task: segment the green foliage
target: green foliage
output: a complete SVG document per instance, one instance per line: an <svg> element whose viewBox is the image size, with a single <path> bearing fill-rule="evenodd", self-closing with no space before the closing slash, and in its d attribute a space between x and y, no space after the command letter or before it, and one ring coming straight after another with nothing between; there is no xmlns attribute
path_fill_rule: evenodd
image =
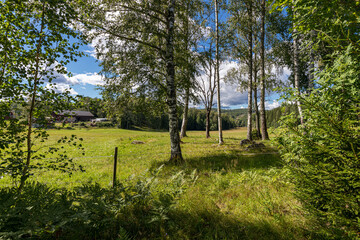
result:
<svg viewBox="0 0 360 240"><path fill-rule="evenodd" d="M97 98L86 97L82 96L78 96L78 100L76 110L88 111L92 113L96 118L104 118L106 117L105 106L105 101L101 99Z"/></svg>
<svg viewBox="0 0 360 240"><path fill-rule="evenodd" d="M205 130L206 114L205 110L191 109L189 109L188 116L187 129L190 130ZM226 112L222 114L222 126L223 130L228 130L237 127L241 126L241 122L238 121L234 116L230 116ZM217 113L213 110L210 115L210 131L214 131L218 129L218 124Z"/></svg>
<svg viewBox="0 0 360 240"><path fill-rule="evenodd" d="M20 189L30 175L34 173L34 169L50 168L65 171L74 170L72 160L58 147L48 146L48 153L54 154L53 159L39 163L38 159L44 159L45 155L36 146L44 142L49 138L46 129L52 124L49 118L52 112L72 108L74 100L68 92L58 93L54 81L59 74L67 74L66 64L83 54L78 49L82 39L77 31L70 27L76 17L76 13L71 1L62 0L46 1L28 1L6 0L0 2L0 30L1 34L0 63L0 175L6 173L11 175L15 181L20 181ZM81 148L81 144L75 143L76 138L73 136L69 138L60 138L59 142L71 144Z"/></svg>
<svg viewBox="0 0 360 240"><path fill-rule="evenodd" d="M298 110L296 105L294 104L282 104L282 106L267 111L266 114L266 118L268 126L271 127L277 128L278 127L281 125L281 118L292 113L293 114L298 115Z"/></svg>
<svg viewBox="0 0 360 240"><path fill-rule="evenodd" d="M308 96L299 98L305 108L304 112L305 122L304 126L298 125L298 119L292 114L284 118L282 135L277 139L286 164L293 174L298 196L309 210L317 215L333 230L346 232L347 236L351 238L359 238L360 226L359 222L360 216L360 184L359 154L360 150L360 121L359 117L360 107L360 83L359 79L360 63L351 56L353 48L349 47L345 53L336 53L337 58L334 63L318 74L318 87ZM287 100L295 100L294 96Z"/></svg>
<svg viewBox="0 0 360 240"><path fill-rule="evenodd" d="M156 176L161 169L157 169L154 173L153 177L147 178L128 179L126 184L119 184L114 188L104 188L97 184L88 184L70 191L63 189L53 189L38 183L28 184L20 195L15 188L4 188L0 190L0 239L32 239L36 238L45 239L113 239L117 238L124 239L129 239L162 234L161 231L166 227L169 220L168 213L172 208L177 198L184 192L189 181L194 181L194 179L185 178L184 174L180 172L169 179L164 188L160 185Z"/></svg>

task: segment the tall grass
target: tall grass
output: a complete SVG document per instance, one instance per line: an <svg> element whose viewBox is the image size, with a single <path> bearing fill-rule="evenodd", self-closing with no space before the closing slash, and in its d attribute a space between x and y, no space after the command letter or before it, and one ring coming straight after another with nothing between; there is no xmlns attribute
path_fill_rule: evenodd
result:
<svg viewBox="0 0 360 240"><path fill-rule="evenodd" d="M183 139L182 149L186 164L179 166L168 164L170 142L167 132L133 131L117 129L76 129L74 130L50 130L50 140L45 144L51 145L61 136L73 134L84 139L83 144L86 151L84 156L74 148L69 150L75 161L85 167L86 173L74 172L71 176L53 171L43 172L34 175L31 179L56 189L63 188L71 191L85 184L97 182L100 187L107 188L111 185L114 147L118 147L118 174L120 182L126 183L136 176L140 176L153 178L156 172L156 183L150 191L156 196L147 209L152 213L149 219L145 217L147 210L143 209L144 217L136 211L127 210L127 214L117 215L117 221L129 222L119 228L137 239L325 239L321 233L325 229L315 222L303 209L293 195L293 186L288 180L288 173L282 168L281 159L269 142L265 143L266 149L249 150L239 145L240 140L245 138L247 132L243 129L224 131L225 145L219 146L216 138L206 139L203 132L190 131L187 137ZM187 182L185 188L169 183L170 178L180 172L186 176L192 176L193 181ZM10 178L6 177L0 180L1 187L11 186ZM141 141L145 144L131 144L135 140ZM166 205L171 195L171 205ZM162 165L162 171L154 171ZM214 131L211 136L217 136Z"/></svg>

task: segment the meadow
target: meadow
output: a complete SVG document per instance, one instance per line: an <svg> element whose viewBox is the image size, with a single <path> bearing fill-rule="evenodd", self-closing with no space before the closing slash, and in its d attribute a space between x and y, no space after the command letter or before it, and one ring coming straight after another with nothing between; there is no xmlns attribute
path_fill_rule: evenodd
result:
<svg viewBox="0 0 360 240"><path fill-rule="evenodd" d="M167 132L143 131L116 129L98 129L80 128L71 130L49 130L50 138L42 148L46 150L47 146L54 145L61 136L74 134L83 139L83 145L85 149L85 156L77 149L68 149L68 155L72 156L75 162L84 166L86 172L74 172L70 175L54 171L46 171L38 172L31 177L30 181L36 181L52 188L64 188L70 190L83 185L96 182L102 187L110 188L112 183L114 147L118 147L118 169L117 174L119 181L124 183L140 176L144 178L156 175L157 188L167 188L167 181L180 173L186 178L191 178L174 195L174 203L170 211L168 208L164 219L177 227L164 227L161 236L154 236L150 238L173 239L320 239L325 238L322 234L322 227L318 226L312 217L303 210L293 193L293 185L289 183L287 171L282 166L280 157L270 142L265 142L266 148L249 150L239 144L241 139L246 139L246 128L224 131L225 144L220 147L217 143L217 132L211 132L212 138L206 139L203 132L192 131L188 132L188 137L183 138L182 149L186 164L179 166L168 164L169 152L169 137ZM3 187L11 185L9 178L5 177L0 182ZM135 140L144 142L144 144L131 144ZM140 232L137 238L146 239L150 236L141 236ZM154 192L161 190L155 188Z"/></svg>

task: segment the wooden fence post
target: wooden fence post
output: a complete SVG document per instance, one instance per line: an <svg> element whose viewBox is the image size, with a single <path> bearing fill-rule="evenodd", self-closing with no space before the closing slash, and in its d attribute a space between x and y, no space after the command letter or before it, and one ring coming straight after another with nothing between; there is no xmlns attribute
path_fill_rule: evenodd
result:
<svg viewBox="0 0 360 240"><path fill-rule="evenodd" d="M114 159L114 163L113 176L113 187L115 187L116 183L116 179L117 163L117 159L118 147L115 147Z"/></svg>

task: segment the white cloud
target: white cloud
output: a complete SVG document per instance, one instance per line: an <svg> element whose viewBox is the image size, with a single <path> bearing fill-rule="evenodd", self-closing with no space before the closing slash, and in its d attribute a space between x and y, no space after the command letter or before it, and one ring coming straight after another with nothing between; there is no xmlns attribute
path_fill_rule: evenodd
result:
<svg viewBox="0 0 360 240"><path fill-rule="evenodd" d="M236 84L232 84L226 83L224 82L224 78L227 72L232 68L237 67L237 63L233 61L225 61L220 64L220 70L219 74L220 76L220 96L221 106L225 108L236 105L240 105L247 104L247 93L242 93L238 91L237 92L237 88ZM209 85L209 83L204 79L208 78L204 72L203 74L199 76L197 80L201 83L201 78L205 80L205 88L208 89ZM217 96L215 92L214 101L213 99L215 105L213 106L217 106ZM214 73L215 72L213 68L213 75ZM195 107L199 107L201 106L197 106Z"/></svg>
<svg viewBox="0 0 360 240"><path fill-rule="evenodd" d="M69 91L71 95L76 95L79 93L74 90L74 89L70 87L70 85L62 83L57 83L59 84L48 84L47 83L46 88L54 90L57 93L63 93L67 91Z"/></svg>
<svg viewBox="0 0 360 240"><path fill-rule="evenodd" d="M281 106L281 103L279 101L273 100L272 102L270 101L266 101L265 104L265 108L268 110L270 110Z"/></svg>
<svg viewBox="0 0 360 240"><path fill-rule="evenodd" d="M70 78L73 81L78 83L79 84L83 84L83 85L87 84L94 85L104 85L104 83L105 83L100 74L94 72L94 73L76 74Z"/></svg>
<svg viewBox="0 0 360 240"><path fill-rule="evenodd" d="M50 82L58 84L71 84L69 85L79 84L79 83L76 79L70 78L66 75L58 73L59 72L54 72L54 79Z"/></svg>
<svg viewBox="0 0 360 240"><path fill-rule="evenodd" d="M74 74L70 77L64 74L62 74L58 72L53 68L52 67L51 83L55 84L70 85L83 85L87 84L94 85L104 85L104 82L102 78L99 74L95 72L91 72L80 74ZM47 82L49 77L44 77L44 81Z"/></svg>

